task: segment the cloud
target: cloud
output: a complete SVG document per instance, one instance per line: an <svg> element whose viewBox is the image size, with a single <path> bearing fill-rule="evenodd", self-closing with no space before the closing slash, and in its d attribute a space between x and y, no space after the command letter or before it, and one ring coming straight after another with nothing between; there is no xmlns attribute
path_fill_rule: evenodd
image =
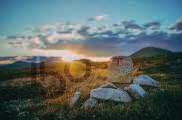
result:
<svg viewBox="0 0 182 120"><path fill-rule="evenodd" d="M144 24L144 27L147 28L154 30L156 30L160 29L161 23L158 21L155 21L151 22Z"/></svg>
<svg viewBox="0 0 182 120"><path fill-rule="evenodd" d="M117 29L115 30L120 32L118 33L125 34L131 34L136 35L142 33L144 30L144 28L140 25L134 22L136 21L132 20L129 20L131 21L122 21L118 23L111 25L115 28Z"/></svg>
<svg viewBox="0 0 182 120"><path fill-rule="evenodd" d="M49 50L69 50L81 54L85 56L94 57L105 57L124 54L130 54L135 51L139 49L144 47L151 46L166 48L171 50L178 51L182 50L180 46L182 43L182 33L176 32L171 32L161 29L157 29L162 25L158 22L148 22L147 24L141 25L137 23L133 20L129 21L121 21L121 22L109 25L99 25L97 26L80 24L70 23L51 24L42 26L36 27L32 29L32 35L22 35L6 36L5 38L9 43L10 46L24 48L34 49Z"/></svg>
<svg viewBox="0 0 182 120"><path fill-rule="evenodd" d="M83 36L77 32L75 31L68 33L62 33L54 32L48 35L47 35L46 39L51 43L55 43L60 40L84 40L85 39L84 36Z"/></svg>
<svg viewBox="0 0 182 120"><path fill-rule="evenodd" d="M182 18L181 18L177 20L175 24L168 25L170 26L168 27L170 31L171 30L182 31Z"/></svg>
<svg viewBox="0 0 182 120"><path fill-rule="evenodd" d="M101 14L103 15L98 15L94 17L89 18L88 21L100 21L107 18L109 15L105 14Z"/></svg>
<svg viewBox="0 0 182 120"><path fill-rule="evenodd" d="M142 30L143 29L140 25L136 24L133 20L129 21L122 21L121 23L125 28L126 29L133 29Z"/></svg>

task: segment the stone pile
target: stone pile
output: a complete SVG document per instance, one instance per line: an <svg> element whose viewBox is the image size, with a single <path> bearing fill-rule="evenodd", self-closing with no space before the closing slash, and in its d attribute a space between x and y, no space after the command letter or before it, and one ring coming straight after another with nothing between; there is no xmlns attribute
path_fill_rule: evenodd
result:
<svg viewBox="0 0 182 120"><path fill-rule="evenodd" d="M105 84L99 87L100 88L93 89L90 93L90 97L89 99L95 100L94 105L92 101L88 101L88 100L82 105L85 106L94 106L97 102L95 101L100 100L106 100L118 102L131 102L133 98L134 99L138 99L145 96L147 92L142 86L157 87L159 86L159 82L146 75L141 75L133 79L133 82L126 87L122 88L119 88L114 85L115 84L109 83Z"/></svg>
<svg viewBox="0 0 182 120"><path fill-rule="evenodd" d="M92 90L91 90L90 94L90 98L84 102L83 106L91 106L95 105L98 101L98 100L120 102L130 102L134 99L136 100L140 98L145 96L147 92L142 86L157 87L159 86L159 82L151 78L150 76L146 75L140 75L134 78L133 78L132 74L134 66L131 58L126 56L118 56L110 58L112 59L108 66L108 74L107 81L109 82L99 87ZM72 106L79 100L77 93L78 94L76 91L75 95L74 95L70 105ZM114 84L121 84L126 86L124 87L118 87ZM73 103L74 100L74 104Z"/></svg>
<svg viewBox="0 0 182 120"><path fill-rule="evenodd" d="M113 83L109 82L100 86L100 87L94 89L90 91L90 96L83 104L84 107L93 106L97 104L99 99L100 102L101 101L109 101L120 102L127 103L125 102L130 102L135 99L136 100L140 98L145 96L147 92L143 87L145 86L152 87L157 87L159 86L159 82L151 78L150 76L146 75L139 75L139 76L134 78L132 82L133 83L128 84L127 86L122 88L118 87ZM79 100L79 97L80 93L76 92L71 101L70 104L72 106ZM74 104L73 103L74 100Z"/></svg>

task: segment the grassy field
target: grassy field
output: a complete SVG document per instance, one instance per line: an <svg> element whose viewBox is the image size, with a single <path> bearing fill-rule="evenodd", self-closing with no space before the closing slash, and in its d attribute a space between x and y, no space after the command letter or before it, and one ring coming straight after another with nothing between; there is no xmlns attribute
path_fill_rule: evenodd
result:
<svg viewBox="0 0 182 120"><path fill-rule="evenodd" d="M141 74L145 74L149 75L153 78L161 82L160 88L151 89L148 95L140 100L134 101L130 103L114 103L110 101L99 101L98 105L94 107L90 107L86 108L81 107L83 103L89 96L90 90L95 88L107 82L107 74L106 63L102 63L92 62L92 70L91 74L88 79L81 82L73 82L68 79L64 74L64 70L63 69L65 64L64 62L58 63L47 63L45 69L47 73L55 72L59 72L63 78L58 77L60 76L47 74L44 81L36 80L38 81L32 81L32 79L29 67L16 69L16 67L7 68L1 69L1 73L0 76L1 80L0 87L0 117L3 120L35 120L39 119L44 120L81 120L85 119L90 120L143 120L147 119L150 120L177 120L181 118L182 100L182 62L178 59L182 59L182 54L173 54L175 55L153 57L149 58L133 58L135 69L132 74L134 77ZM85 65L81 62L77 61L72 64L71 65L70 73L75 77L79 77L83 76L84 72ZM81 98L78 104L73 108L68 107L68 102L73 95L77 90L81 91Z"/></svg>

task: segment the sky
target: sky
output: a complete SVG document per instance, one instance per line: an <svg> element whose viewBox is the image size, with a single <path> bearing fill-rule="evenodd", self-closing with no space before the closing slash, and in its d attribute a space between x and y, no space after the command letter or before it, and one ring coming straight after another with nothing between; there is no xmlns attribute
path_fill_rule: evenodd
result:
<svg viewBox="0 0 182 120"><path fill-rule="evenodd" d="M57 56L61 56L66 59L90 58L103 60L105 58L116 55L128 55L142 48L150 46L158 47L168 49L174 51L182 51L182 12L182 0L105 0L29 0L31 1L23 0L0 0L0 56L21 56L38 55Z"/></svg>

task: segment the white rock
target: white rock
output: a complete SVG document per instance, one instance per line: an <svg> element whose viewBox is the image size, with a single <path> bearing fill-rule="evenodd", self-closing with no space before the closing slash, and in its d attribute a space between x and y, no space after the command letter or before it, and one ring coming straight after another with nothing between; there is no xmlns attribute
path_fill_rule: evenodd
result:
<svg viewBox="0 0 182 120"><path fill-rule="evenodd" d="M100 88L112 88L117 89L117 87L113 84L108 82L104 84L99 87Z"/></svg>
<svg viewBox="0 0 182 120"><path fill-rule="evenodd" d="M70 107L73 107L78 101L80 97L80 92L76 91L78 92L75 92L74 96L71 98L70 103Z"/></svg>
<svg viewBox="0 0 182 120"><path fill-rule="evenodd" d="M131 97L129 96L127 92L121 89L105 88L96 88L98 89L93 89L90 94L90 97L102 100L109 100L119 102L129 102L131 101Z"/></svg>
<svg viewBox="0 0 182 120"><path fill-rule="evenodd" d="M151 78L150 76L146 75L141 75L139 76L135 78L134 77L133 83L140 84L140 85L153 86L157 87L159 85L159 81L157 81Z"/></svg>
<svg viewBox="0 0 182 120"><path fill-rule="evenodd" d="M94 106L97 102L98 101L94 98L90 98L88 99L84 102L83 107Z"/></svg>
<svg viewBox="0 0 182 120"><path fill-rule="evenodd" d="M130 94L137 99L141 97L145 97L143 96L147 93L145 91L140 85L136 84L130 84L128 88L127 89Z"/></svg>

